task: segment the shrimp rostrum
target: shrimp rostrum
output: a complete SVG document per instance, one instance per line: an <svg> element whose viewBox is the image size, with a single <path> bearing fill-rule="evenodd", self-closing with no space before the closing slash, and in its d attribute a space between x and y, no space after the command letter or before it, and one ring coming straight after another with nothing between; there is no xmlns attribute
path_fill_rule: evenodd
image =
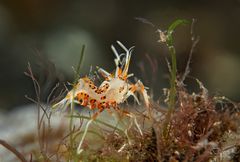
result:
<svg viewBox="0 0 240 162"><path fill-rule="evenodd" d="M95 117L104 110L112 108L116 110L119 110L118 104L125 102L132 95L138 104L139 101L136 95L137 92L142 94L145 104L148 109L149 105L149 97L147 93L146 89L141 81L139 80L134 84L129 81L129 77L133 76L133 74L128 74L129 66L132 53L134 47L127 49L121 42L117 41L117 44L125 51L120 55L112 44L111 48L116 58L114 59L116 66L116 70L112 73L110 73L105 70L101 68L98 68L98 72L105 80L101 83L99 87L95 85L93 81L89 77L84 77L79 79L76 85L74 85L72 90L67 93L66 97L52 107L66 107L72 102L74 102L85 107L87 107L92 110L97 108L98 110L93 116L93 118L97 118Z"/></svg>

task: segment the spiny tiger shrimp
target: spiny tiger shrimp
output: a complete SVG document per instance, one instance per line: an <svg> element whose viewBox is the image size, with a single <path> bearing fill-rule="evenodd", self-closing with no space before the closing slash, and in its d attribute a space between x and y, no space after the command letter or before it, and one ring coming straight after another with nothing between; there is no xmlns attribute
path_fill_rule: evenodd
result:
<svg viewBox="0 0 240 162"><path fill-rule="evenodd" d="M97 108L99 111L93 115L93 118L97 118L95 117L104 110L112 108L118 111L118 105L124 102L128 97L133 96L139 105L139 101L134 92L140 92L142 95L145 102L146 107L149 108L149 97L147 93L146 89L143 84L139 79L136 84L132 84L128 79L130 77L134 74L128 74L129 66L132 53L134 46L128 49L119 41L116 43L126 52L119 55L117 51L112 44L111 48L116 58L114 59L116 67L116 71L112 74L101 68L98 68L98 72L101 76L106 79L101 83L99 87L96 86L90 78L86 77L79 79L77 84L73 88L72 90L67 93L66 97L52 107L60 106L64 107L68 106L72 101L83 106L87 107L91 110Z"/></svg>

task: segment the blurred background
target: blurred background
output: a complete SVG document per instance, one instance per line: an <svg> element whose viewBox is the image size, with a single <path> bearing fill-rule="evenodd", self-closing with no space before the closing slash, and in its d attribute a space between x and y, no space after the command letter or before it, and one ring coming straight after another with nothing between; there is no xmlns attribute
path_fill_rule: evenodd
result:
<svg viewBox="0 0 240 162"><path fill-rule="evenodd" d="M58 82L72 82L74 74L72 66L76 66L80 56L82 45L86 45L84 61L80 76L88 75L91 67L99 66L109 71L114 70L114 56L110 48L111 44L116 45L116 40L121 41L127 47L135 46L131 64L130 70L150 88L155 101L163 95L162 88L168 87L168 71L165 59L169 54L165 46L157 42L158 36L155 29L165 30L175 20L179 18L191 20L196 18L195 35L200 35L200 41L195 49L191 63L191 70L190 77L186 81L187 86L191 92L197 89L197 85L193 78L198 78L213 94L222 94L236 101L240 101L240 92L239 88L240 78L239 72L240 68L240 0L200 0L196 1L184 0L135 1L105 0L98 1L90 0L86 1L80 0L0 0L0 101L0 110L11 110L17 107L32 103L23 96L27 95L34 98L34 89L31 80L23 74L27 69L28 61L31 65L35 76L41 86L42 98L43 102L53 86ZM190 25L177 28L175 35L175 42L178 60L178 71L180 76L184 71L191 47ZM141 17L153 23L155 28L135 19Z"/></svg>

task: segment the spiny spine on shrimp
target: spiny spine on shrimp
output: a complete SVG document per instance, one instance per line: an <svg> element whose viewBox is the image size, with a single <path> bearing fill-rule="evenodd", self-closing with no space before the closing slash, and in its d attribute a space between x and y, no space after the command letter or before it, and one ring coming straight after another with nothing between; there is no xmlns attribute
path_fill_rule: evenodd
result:
<svg viewBox="0 0 240 162"><path fill-rule="evenodd" d="M139 80L134 84L130 83L128 78L134 75L132 74L128 74L129 67L133 49L134 47L128 49L119 41L116 43L125 51L119 55L117 51L112 44L111 48L116 58L114 60L116 67L115 73L110 73L103 69L98 67L98 72L105 80L101 83L99 87L96 86L90 78L86 77L79 79L77 84L73 86L73 89L67 93L66 97L59 102L54 105L53 104L53 108L62 107L66 107L72 102L85 106L91 109L98 108L100 112L111 107L113 108L117 108L117 105L124 102L128 97L133 96L139 105L140 104L138 99L135 94L137 92L141 93L145 102L146 107L149 108L149 97L147 93L146 89L141 81Z"/></svg>

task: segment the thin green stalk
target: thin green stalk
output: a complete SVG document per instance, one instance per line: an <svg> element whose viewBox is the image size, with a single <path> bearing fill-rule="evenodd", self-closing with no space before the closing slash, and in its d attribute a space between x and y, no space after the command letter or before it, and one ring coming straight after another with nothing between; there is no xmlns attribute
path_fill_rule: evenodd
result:
<svg viewBox="0 0 240 162"><path fill-rule="evenodd" d="M74 84L75 84L79 81L77 80L81 77L79 75L81 66L83 61L84 53L85 49L85 45L82 45L82 49L81 52L80 57L76 71L75 76Z"/></svg>
<svg viewBox="0 0 240 162"><path fill-rule="evenodd" d="M70 151L71 149L70 155L70 159L73 159L74 153L73 154L74 148L74 144L73 131L74 131L73 129L74 125L73 127L73 122L74 106L74 96L70 97L72 98L70 110L70 118L69 125L70 137L69 135L70 141ZM79 75L81 66L83 59L85 49L85 45L83 45L82 48L80 57L77 67L74 79L73 88L73 96L75 93L75 87L74 87L76 84L79 78Z"/></svg>
<svg viewBox="0 0 240 162"><path fill-rule="evenodd" d="M173 22L168 29L166 37L166 44L169 50L171 58L171 62L170 77L170 91L168 105L168 111L166 116L164 125L163 130L163 136L166 140L167 139L169 130L169 125L173 111L174 111L175 107L177 93L176 88L176 84L177 66L176 52L173 41L173 37L172 35L176 27L183 24L187 24L188 22L189 21L179 19Z"/></svg>
<svg viewBox="0 0 240 162"><path fill-rule="evenodd" d="M170 87L170 93L169 102L168 107L169 105L169 111L172 112L175 106L176 92L176 84L175 84L177 72L177 66L176 55L175 48L171 45L170 47L169 45L170 54L171 52L171 57L172 67L171 72Z"/></svg>
<svg viewBox="0 0 240 162"><path fill-rule="evenodd" d="M72 157L73 153L72 155L74 142L73 137L73 118L71 117L69 122L69 126L70 136L69 135L70 141L70 151L71 149L70 154L70 159L72 159ZM74 103L72 100L71 105L70 115L71 113L71 116L74 112Z"/></svg>
<svg viewBox="0 0 240 162"><path fill-rule="evenodd" d="M168 134L170 119L171 121L171 116L173 112L175 107L176 91L176 87L175 83L176 79L177 69L176 54L175 49L173 46L168 46L169 50L170 50L172 66L171 69L170 88L169 100L168 103L168 111L167 113L165 122L163 130L163 135L166 139L168 135Z"/></svg>

